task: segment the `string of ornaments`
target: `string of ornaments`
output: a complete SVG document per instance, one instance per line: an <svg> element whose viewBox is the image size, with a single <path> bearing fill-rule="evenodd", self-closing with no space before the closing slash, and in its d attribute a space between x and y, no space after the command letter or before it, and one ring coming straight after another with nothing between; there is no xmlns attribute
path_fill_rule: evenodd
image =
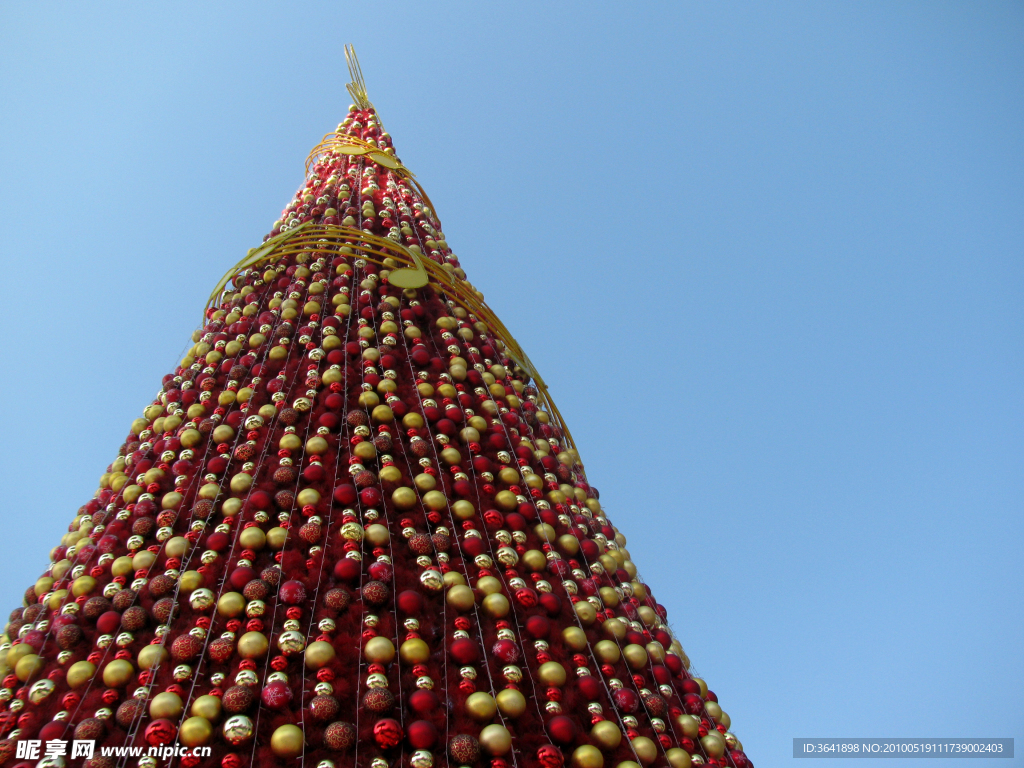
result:
<svg viewBox="0 0 1024 768"><path fill-rule="evenodd" d="M193 345L131 429L93 498L82 506L0 638L0 766L157 767L157 757L94 755L84 760L57 755L19 762L18 740L94 740L99 746L185 746L168 764L238 768L295 764L367 768L685 768L692 765L751 767L716 696L695 676L660 604L638 575L621 532L610 523L570 441L494 328L453 299L443 283L405 290L388 281L399 261L370 259L361 236L383 238L441 266L453 280L469 285L431 207L401 165L372 105L356 104L335 132L340 144L321 153L267 240L304 225L339 228L347 236L320 239L238 272L193 337ZM342 139L378 151L352 153Z"/></svg>

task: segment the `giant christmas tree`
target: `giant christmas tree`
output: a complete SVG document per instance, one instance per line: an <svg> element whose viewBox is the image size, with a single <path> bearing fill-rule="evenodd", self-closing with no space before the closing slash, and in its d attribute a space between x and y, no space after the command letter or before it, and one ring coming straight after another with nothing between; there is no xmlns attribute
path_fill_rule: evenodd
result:
<svg viewBox="0 0 1024 768"><path fill-rule="evenodd" d="M750 765L713 693L689 671L689 661L588 480L570 435L529 360L466 278L425 193L399 160L366 93L354 56L351 113L309 156L306 180L266 239L220 281L187 355L135 422L91 500L79 509L42 575L10 615L0 651L0 764L7 766L286 766L537 768L681 768L697 763L742 768ZM104 754L104 747L141 746L136 754ZM150 745L187 747L148 755Z"/></svg>

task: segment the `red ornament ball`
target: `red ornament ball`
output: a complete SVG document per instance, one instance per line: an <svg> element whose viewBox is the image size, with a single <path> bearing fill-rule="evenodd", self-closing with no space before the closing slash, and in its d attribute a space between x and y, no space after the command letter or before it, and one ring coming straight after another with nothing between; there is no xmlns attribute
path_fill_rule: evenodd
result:
<svg viewBox="0 0 1024 768"><path fill-rule="evenodd" d="M337 579L348 582L353 582L360 576L361 570L360 564L356 561L350 558L340 558L335 564L334 569L334 574Z"/></svg>
<svg viewBox="0 0 1024 768"><path fill-rule="evenodd" d="M275 681L265 686L261 693L261 700L264 705L273 710L279 710L288 706L293 698L293 694L291 689L284 681Z"/></svg>
<svg viewBox="0 0 1024 768"><path fill-rule="evenodd" d="M569 744L575 739L576 733L576 727L572 719L563 715L558 715L550 720L547 725L547 730L552 740L557 743L565 745Z"/></svg>
<svg viewBox="0 0 1024 768"><path fill-rule="evenodd" d="M152 746L158 746L170 743L177 734L177 728L175 724L169 720L165 719L155 719L146 728L144 734L145 741Z"/></svg>
<svg viewBox="0 0 1024 768"><path fill-rule="evenodd" d="M435 712L440 705L438 697L433 691L422 689L418 689L411 694L409 698L409 705L412 710L418 714L425 715Z"/></svg>
<svg viewBox="0 0 1024 768"><path fill-rule="evenodd" d="M409 724L407 731L407 738L411 746L415 749L429 749L433 747L437 740L438 734L434 724L427 720L418 720Z"/></svg>
<svg viewBox="0 0 1024 768"><path fill-rule="evenodd" d="M421 593L413 590L406 590L399 594L397 600L397 606L402 613L409 616L416 616L422 613L424 605L424 601Z"/></svg>
<svg viewBox="0 0 1024 768"><path fill-rule="evenodd" d="M307 595L306 587L299 581L292 580L282 584L279 591L279 597L282 602L288 605L299 605L305 602Z"/></svg>

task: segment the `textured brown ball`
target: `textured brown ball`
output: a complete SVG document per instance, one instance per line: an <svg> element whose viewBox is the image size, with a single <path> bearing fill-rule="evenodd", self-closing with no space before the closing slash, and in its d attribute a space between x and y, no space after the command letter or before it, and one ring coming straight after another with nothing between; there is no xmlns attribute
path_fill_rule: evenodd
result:
<svg viewBox="0 0 1024 768"><path fill-rule="evenodd" d="M452 758L457 762L461 764L468 765L476 763L480 756L480 745L476 738L467 734L458 734L450 739L448 751Z"/></svg>
<svg viewBox="0 0 1024 768"><path fill-rule="evenodd" d="M175 587L175 580L165 574L160 574L149 581L147 586L150 596L156 599L159 599L172 593Z"/></svg>
<svg viewBox="0 0 1024 768"><path fill-rule="evenodd" d="M342 588L334 588L327 592L324 599L324 605L331 610L340 611L345 610L351 602L351 597L348 591Z"/></svg>
<svg viewBox="0 0 1024 768"><path fill-rule="evenodd" d="M123 611L133 605L137 596L133 590L129 589L121 589L114 597L111 602L114 610Z"/></svg>
<svg viewBox="0 0 1024 768"><path fill-rule="evenodd" d="M223 663L230 659L234 651L234 642L226 638L218 638L211 642L207 649L208 656L214 663Z"/></svg>
<svg viewBox="0 0 1024 768"><path fill-rule="evenodd" d="M69 650L75 647L82 639L84 635L82 629L76 625L70 624L62 627L58 630L56 640L59 647L63 650Z"/></svg>
<svg viewBox="0 0 1024 768"><path fill-rule="evenodd" d="M667 704L664 698L658 694L654 693L641 696L644 705L651 717L663 718L667 710Z"/></svg>
<svg viewBox="0 0 1024 768"><path fill-rule="evenodd" d="M363 600L372 606L376 607L383 606L390 599L390 590L383 582L372 580L365 583L361 590Z"/></svg>
<svg viewBox="0 0 1024 768"><path fill-rule="evenodd" d="M143 701L134 698L124 701L118 708L115 715L115 720L120 727L127 729L131 726L133 722L144 716L146 709L146 705Z"/></svg>
<svg viewBox="0 0 1024 768"><path fill-rule="evenodd" d="M197 638L188 634L183 634L176 638L171 645L171 654L173 659L178 662L186 662L190 661L198 656L202 649L202 642Z"/></svg>
<svg viewBox="0 0 1024 768"><path fill-rule="evenodd" d="M363 706L370 711L378 714L382 714L390 711L395 706L395 696L386 688L377 688L367 691L363 698Z"/></svg>
<svg viewBox="0 0 1024 768"><path fill-rule="evenodd" d="M140 606L132 606L123 613L121 619L121 625L124 630L130 632L136 632L146 626L148 616L146 610Z"/></svg>
<svg viewBox="0 0 1024 768"><path fill-rule="evenodd" d="M272 587L276 587L280 584L282 577L282 572L279 566L269 566L260 573L260 579L268 584Z"/></svg>
<svg viewBox="0 0 1024 768"><path fill-rule="evenodd" d="M434 547L440 552L448 552L451 547L451 539L448 535L440 533L434 533L431 537Z"/></svg>
<svg viewBox="0 0 1024 768"><path fill-rule="evenodd" d="M269 587L265 582L260 579L253 579L246 584L242 592L243 596L248 600L264 600L269 593Z"/></svg>
<svg viewBox="0 0 1024 768"><path fill-rule="evenodd" d="M312 718L318 722L326 722L334 719L338 714L340 710L339 702L332 695L318 695L311 700L309 705Z"/></svg>
<svg viewBox="0 0 1024 768"><path fill-rule="evenodd" d="M94 620L107 611L111 610L112 606L111 601L104 597L98 596L87 599L82 608L82 615L87 619Z"/></svg>
<svg viewBox="0 0 1024 768"><path fill-rule="evenodd" d="M175 603L173 598L163 598L155 603L152 608L152 615L157 622L162 624L168 622L175 610Z"/></svg>
<svg viewBox="0 0 1024 768"><path fill-rule="evenodd" d="M416 556L432 554L434 550L434 546L430 535L423 533L419 533L410 537L407 542L410 550Z"/></svg>
<svg viewBox="0 0 1024 768"><path fill-rule="evenodd" d="M223 709L230 714L239 714L243 713L249 709L255 700L255 695L252 689L247 686L238 686L236 685L229 688L225 691L221 701Z"/></svg>
<svg viewBox="0 0 1024 768"><path fill-rule="evenodd" d="M105 723L99 719L94 717L82 720L75 728L73 738L76 740L84 740L99 741L104 737L106 729Z"/></svg>
<svg viewBox="0 0 1024 768"><path fill-rule="evenodd" d="M338 721L328 725L324 732L324 745L329 749L339 751L347 750L351 748L355 745L357 736L355 726L351 723L342 721Z"/></svg>

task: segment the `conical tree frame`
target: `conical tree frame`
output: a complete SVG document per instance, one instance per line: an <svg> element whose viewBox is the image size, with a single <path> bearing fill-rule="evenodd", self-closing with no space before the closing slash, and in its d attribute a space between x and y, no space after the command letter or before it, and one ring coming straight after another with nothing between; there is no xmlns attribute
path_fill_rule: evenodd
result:
<svg viewBox="0 0 1024 768"><path fill-rule="evenodd" d="M254 248L218 283L186 357L169 373L51 555L51 564L11 614L0 644L0 766L245 766L551 768L684 768L690 765L751 766L714 694L690 670L690 662L589 482L568 429L526 354L468 281L425 191L399 159L366 92L353 52L350 114L309 154L306 180L260 247Z"/></svg>

